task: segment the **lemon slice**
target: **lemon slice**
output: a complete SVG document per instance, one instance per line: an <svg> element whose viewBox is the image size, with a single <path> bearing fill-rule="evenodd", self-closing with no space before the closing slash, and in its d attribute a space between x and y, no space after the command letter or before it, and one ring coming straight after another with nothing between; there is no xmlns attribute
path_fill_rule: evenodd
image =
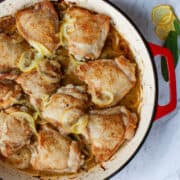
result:
<svg viewBox="0 0 180 180"><path fill-rule="evenodd" d="M155 25L164 25L169 23L172 22L172 21L174 14L172 9L171 6L167 5L160 5L155 7L154 7L152 11L151 17L153 22L154 22Z"/></svg>
<svg viewBox="0 0 180 180"><path fill-rule="evenodd" d="M92 96L92 102L100 107L106 106L111 104L113 102L114 98L114 96L112 92L107 91L103 91L101 94L101 96L97 96L96 94Z"/></svg>
<svg viewBox="0 0 180 180"><path fill-rule="evenodd" d="M49 57L53 54L44 46L42 44L35 41L29 41L30 45L36 49L42 57L46 56Z"/></svg>
<svg viewBox="0 0 180 180"><path fill-rule="evenodd" d="M88 124L88 115L85 115L81 117L78 121L78 122L71 126L70 131L71 133L75 134L79 134L83 133L83 132L86 128Z"/></svg>
<svg viewBox="0 0 180 180"><path fill-rule="evenodd" d="M171 30L174 30L174 26L173 22L167 25L161 26L163 25L159 25L155 27L155 32L158 37L162 40L165 40L167 38L168 34Z"/></svg>
<svg viewBox="0 0 180 180"><path fill-rule="evenodd" d="M23 72L27 72L32 70L33 69L37 67L41 59L42 58L38 55L40 54L35 54L33 50L28 50L30 51L26 51L22 53L18 62L17 63L18 68Z"/></svg>

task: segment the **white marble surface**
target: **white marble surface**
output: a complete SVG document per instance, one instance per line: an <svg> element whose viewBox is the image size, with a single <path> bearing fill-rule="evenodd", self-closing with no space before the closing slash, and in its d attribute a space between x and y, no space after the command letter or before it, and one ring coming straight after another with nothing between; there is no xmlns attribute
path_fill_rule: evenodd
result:
<svg viewBox="0 0 180 180"><path fill-rule="evenodd" d="M112 178L112 180L180 180L180 110L176 109L172 114L163 118L159 121L154 123L149 135L143 146L132 161L121 171L117 175ZM173 6L177 15L180 17L180 0L116 0L108 0L116 5L126 13L135 23L143 34L147 40L160 45L162 42L154 35L153 27L150 16L152 8L156 5L161 4L169 4ZM155 60L157 65L159 82L159 100L162 104L168 102L168 84L164 83L161 76L159 64L159 60L157 57ZM180 62L176 69L178 100L180 102ZM179 107L180 103L179 102L178 107Z"/></svg>

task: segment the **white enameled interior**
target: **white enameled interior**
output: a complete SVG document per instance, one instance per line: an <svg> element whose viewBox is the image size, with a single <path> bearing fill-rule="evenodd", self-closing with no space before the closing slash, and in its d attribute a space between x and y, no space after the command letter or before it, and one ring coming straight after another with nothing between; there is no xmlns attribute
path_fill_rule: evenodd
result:
<svg viewBox="0 0 180 180"><path fill-rule="evenodd" d="M79 174L75 179L86 179L90 180L99 179L97 180L103 179L116 171L126 163L132 156L139 146L143 139L149 127L154 109L156 89L155 84L155 76L148 51L141 37L133 26L122 13L118 11L106 2L102 0L65 0L67 1L76 2L80 6L90 9L94 11L106 14L112 18L112 22L123 36L128 42L132 51L134 55L139 68L141 72L142 92L142 99L140 115L140 122L135 137L128 143L124 146L114 155L110 161L104 163L105 170L97 166L88 172ZM6 0L0 4L0 16L4 16L9 14L14 13L19 9L23 8L24 6L28 6L40 0ZM25 180L36 179L22 173L19 173L18 171L11 168L4 167L4 165L1 165L0 172L1 177L7 180L13 179L14 180ZM64 177L63 179L68 179L68 177ZM57 177L55 179L62 179Z"/></svg>

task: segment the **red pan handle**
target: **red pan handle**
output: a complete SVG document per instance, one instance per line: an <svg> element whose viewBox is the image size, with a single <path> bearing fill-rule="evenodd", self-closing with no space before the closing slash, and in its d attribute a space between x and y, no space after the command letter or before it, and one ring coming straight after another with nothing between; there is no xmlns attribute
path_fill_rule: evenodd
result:
<svg viewBox="0 0 180 180"><path fill-rule="evenodd" d="M156 110L155 119L154 119L155 121L171 112L175 109L177 104L176 89L176 78L175 74L174 61L171 51L169 49L165 48L162 47L151 43L149 43L149 46L151 50L153 56L160 55L164 56L167 64L169 80L170 94L170 99L169 103L163 106L157 105Z"/></svg>

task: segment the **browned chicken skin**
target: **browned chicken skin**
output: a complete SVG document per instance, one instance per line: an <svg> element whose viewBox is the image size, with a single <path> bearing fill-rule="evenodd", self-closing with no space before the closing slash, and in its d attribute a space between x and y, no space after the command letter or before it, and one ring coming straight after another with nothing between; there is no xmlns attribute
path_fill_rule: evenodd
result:
<svg viewBox="0 0 180 180"><path fill-rule="evenodd" d="M32 131L27 121L25 121L21 119L19 119L9 114L2 112L0 112L0 150L3 156L7 157L15 153L19 150L25 145L30 143L30 139L32 135Z"/></svg>
<svg viewBox="0 0 180 180"><path fill-rule="evenodd" d="M34 148L34 152L32 155L31 164L34 170L41 170L57 172L75 172L79 169L83 162L79 148L77 142L69 140L63 136L58 132L48 127L43 127L43 128L39 133L38 138L38 142L35 146Z"/></svg>
<svg viewBox="0 0 180 180"><path fill-rule="evenodd" d="M52 52L57 48L58 44L58 40L56 36L57 31L58 33L59 23L58 16L51 2L45 1L38 3L33 7L35 8L30 8L17 12L16 17L16 23L19 33L32 45L32 41L41 44L51 52Z"/></svg>
<svg viewBox="0 0 180 180"><path fill-rule="evenodd" d="M7 35L3 33L0 33L0 66L0 73L3 72L9 71L13 69L17 68L16 64L22 53L28 48L27 44L23 42L24 43L16 43L12 38ZM0 77L1 79L1 74Z"/></svg>
<svg viewBox="0 0 180 180"><path fill-rule="evenodd" d="M13 167L20 169L26 169L30 167L31 153L30 149L28 147L24 147L15 153L7 157L9 158L6 158L6 161L12 165L13 165Z"/></svg>
<svg viewBox="0 0 180 180"><path fill-rule="evenodd" d="M137 118L135 114L128 111L125 107L124 107L119 106L111 108L102 110L96 110L90 111L89 118L89 122L87 127L88 131L88 133L84 135L89 142L91 146L92 153L94 154L97 161L100 162L107 161L118 149L123 143L126 140L130 140L134 135L136 127L137 122Z"/></svg>
<svg viewBox="0 0 180 180"><path fill-rule="evenodd" d="M65 30L67 35L64 37L67 38L69 51L71 55L72 53L77 59L81 59L85 58L90 59L95 59L99 57L102 49L103 47L109 31L110 23L110 19L108 16L100 14L94 14L90 12L87 10L79 8L70 8L65 16L66 17L65 21L67 21L67 24L65 27L64 32Z"/></svg>
<svg viewBox="0 0 180 180"><path fill-rule="evenodd" d="M114 60L97 60L88 62L81 65L76 69L75 74L83 81L88 85L88 91L91 95L93 103L100 107L108 107L117 104L134 86L136 81L135 72L135 64L131 63L125 58L122 56L119 57Z"/></svg>
<svg viewBox="0 0 180 180"><path fill-rule="evenodd" d="M88 105L88 99L87 95L85 91L85 87L83 86L78 86L68 85L59 89L58 89L57 93L53 94L50 98L51 99L47 102L46 106L44 106L42 110L42 114L43 118L50 122L56 126L61 127L62 131L66 133L70 133L71 131L70 127L75 123L83 116L85 115L85 110L87 109Z"/></svg>
<svg viewBox="0 0 180 180"><path fill-rule="evenodd" d="M30 100L33 105L37 107L40 107L42 102L43 97L52 93L60 86L61 76L62 76L61 71L61 66L58 61L52 60L42 59L38 66L39 69L35 68L37 69L30 70L32 71L22 73L16 80L17 83L20 84L24 91L24 92L30 96Z"/></svg>
<svg viewBox="0 0 180 180"><path fill-rule="evenodd" d="M89 168L89 161L91 167L91 156L92 154L92 165L108 161L125 142L130 140L134 137L136 129L138 125L137 115L126 108L117 104L129 93L136 83L136 64L131 62L123 56L118 56L123 53L125 56L130 58L128 48L124 42L123 38L118 37L118 32L114 36L115 28L110 24L111 18L103 14L92 12L87 9L71 5L61 4L61 1L54 4L47 0L45 0L32 6L19 11L13 16L2 18L0 21L0 153L6 162L19 169L28 169L29 168L37 173L77 173L81 170ZM116 59L97 59L106 56L116 49L112 57ZM62 12L57 12L64 18L60 20L55 9L62 9ZM118 41L115 48L108 47ZM91 95L91 100L87 97Z"/></svg>
<svg viewBox="0 0 180 180"><path fill-rule="evenodd" d="M0 109L4 109L9 107L11 106L19 100L22 94L22 91L20 86L12 81L8 81L4 80L5 81L0 81Z"/></svg>

